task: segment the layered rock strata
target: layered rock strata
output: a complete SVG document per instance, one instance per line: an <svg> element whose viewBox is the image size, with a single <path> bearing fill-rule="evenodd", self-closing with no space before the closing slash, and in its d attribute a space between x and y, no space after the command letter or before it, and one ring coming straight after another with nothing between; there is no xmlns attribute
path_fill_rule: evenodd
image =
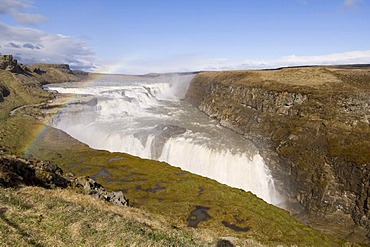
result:
<svg viewBox="0 0 370 247"><path fill-rule="evenodd" d="M256 71L208 72L200 73L193 79L186 98L208 115L218 119L220 123L253 140L261 151L261 154L271 169L279 187L284 189L288 196L303 205L307 210L316 214L328 214L340 211L345 214L350 214L356 223L370 229L370 124L370 67L362 66L360 67L326 67L287 68L278 70Z"/></svg>

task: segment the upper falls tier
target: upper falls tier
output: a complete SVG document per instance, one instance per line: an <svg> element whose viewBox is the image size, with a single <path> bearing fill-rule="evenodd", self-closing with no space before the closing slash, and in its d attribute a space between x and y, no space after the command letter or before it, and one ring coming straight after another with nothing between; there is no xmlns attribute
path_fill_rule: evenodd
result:
<svg viewBox="0 0 370 247"><path fill-rule="evenodd" d="M53 120L50 124L64 131L93 148L106 150L114 152L124 152L144 158L160 160L196 174L204 176L225 184L251 192L268 202L277 205L281 203L282 199L277 191L269 169L260 155L253 142L220 125L218 121L210 118L183 99L187 91L193 75L182 75L140 76L111 76L107 75L84 83L71 83L47 85L47 89L64 93L70 93L75 94L75 100L66 106Z"/></svg>

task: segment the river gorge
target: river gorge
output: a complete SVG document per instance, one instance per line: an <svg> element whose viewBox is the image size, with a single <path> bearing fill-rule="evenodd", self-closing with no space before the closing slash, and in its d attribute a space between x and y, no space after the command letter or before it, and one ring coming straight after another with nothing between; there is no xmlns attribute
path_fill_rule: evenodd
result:
<svg viewBox="0 0 370 247"><path fill-rule="evenodd" d="M78 83L54 84L46 87L50 90L84 96L89 95L88 104L71 104L56 117L51 124L94 148L125 152L145 158L160 160L194 173L214 179L222 183L251 192L270 203L294 211L295 206L291 207L290 203L298 202L311 214L333 217L342 219L348 216L358 225L369 228L369 166L368 162L369 138L369 92L367 88L368 69L360 67L355 69L337 68L305 67L266 71L208 72L192 75L162 75L135 77L124 77L104 76L82 86Z"/></svg>
<svg viewBox="0 0 370 247"><path fill-rule="evenodd" d="M233 187L250 191L266 201L275 205L280 205L284 201L276 188L270 171L264 162L253 142L227 128L221 126L217 120L210 118L184 99L194 75L187 75L176 74L151 77L121 77L105 75L81 86L81 83L70 83L46 85L45 89L65 93L71 93L75 95L75 101L89 97L89 104L70 104L52 119L51 125L62 130L93 148L107 150L113 152L124 152L144 158L163 161L196 174L211 178Z"/></svg>
<svg viewBox="0 0 370 247"><path fill-rule="evenodd" d="M152 74L140 76L95 74L70 70L68 65L35 64L27 67L13 62L5 70L1 70L1 113L0 152L6 155L15 155L32 160L43 160L57 164L68 174L90 177L110 190L119 191L129 198L132 206L168 216L168 220L175 227L196 227L200 229L211 229L243 238L251 236L261 242L278 243L339 243L343 240L368 244L369 228L369 118L369 65L285 68L272 70L210 72L173 74ZM292 216L296 219L338 239L334 240L294 220ZM12 57L5 56L6 63Z"/></svg>
<svg viewBox="0 0 370 247"><path fill-rule="evenodd" d="M350 215L357 224L369 228L370 218L369 184L370 178L369 156L370 144L369 119L370 115L369 68L360 66L287 68L276 70L228 72L211 72L200 74L190 86L187 96L190 101L209 116L219 120L221 124L254 141L260 151L262 157L267 161L277 184L285 188L290 197L297 200L311 213L326 215L340 213Z"/></svg>

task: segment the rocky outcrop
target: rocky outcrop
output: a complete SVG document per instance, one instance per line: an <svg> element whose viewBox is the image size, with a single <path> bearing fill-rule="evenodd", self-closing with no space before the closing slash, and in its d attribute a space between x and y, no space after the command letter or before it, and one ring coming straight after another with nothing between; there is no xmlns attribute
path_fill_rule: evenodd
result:
<svg viewBox="0 0 370 247"><path fill-rule="evenodd" d="M0 86L0 102L3 102L5 97L7 97L10 93L9 89L3 85L1 83Z"/></svg>
<svg viewBox="0 0 370 247"><path fill-rule="evenodd" d="M0 58L0 69L6 70L15 73L25 73L25 68L23 65L19 64L15 58L14 60L12 55L1 55Z"/></svg>
<svg viewBox="0 0 370 247"><path fill-rule="evenodd" d="M0 55L0 69L8 71L14 73L17 77L21 81L26 84L35 83L43 85L50 83L60 83L74 81L79 81L87 78L90 74L86 72L78 70L71 70L68 64L34 64L25 66L25 65L18 63L16 59L14 59L12 55Z"/></svg>
<svg viewBox="0 0 370 247"><path fill-rule="evenodd" d="M187 98L201 110L210 116L219 119L221 124L234 130L255 142L278 183L287 192L288 196L299 202L308 210L317 214L328 214L338 211L351 215L355 222L370 229L370 151L370 129L369 125L370 113L370 67L330 68L314 67L316 68L293 68L265 71L207 72L201 73L194 78L188 91Z"/></svg>
<svg viewBox="0 0 370 247"><path fill-rule="evenodd" d="M53 164L49 162L39 161L31 161L20 158L9 156L0 156L0 186L8 187L31 186L39 186L47 188L52 188L59 187L66 188L70 184L68 180L63 176L63 172L60 168Z"/></svg>
<svg viewBox="0 0 370 247"><path fill-rule="evenodd" d="M104 187L89 177L79 177L77 178L70 174L68 175L64 175L62 169L50 162L46 161L27 160L16 157L3 155L5 156L0 156L0 186L7 187L34 186L38 186L46 188L65 188L69 187L76 188L81 192L117 205L124 206L129 206L129 200L124 197L122 191L111 191L113 192L106 191Z"/></svg>
<svg viewBox="0 0 370 247"><path fill-rule="evenodd" d="M26 67L32 72L32 76L43 85L51 83L58 83L74 81L79 81L88 77L90 75L87 72L71 70L68 64L33 64Z"/></svg>
<svg viewBox="0 0 370 247"><path fill-rule="evenodd" d="M47 69L56 69L60 71L68 74L72 74L73 73L68 64L33 64L28 66L31 71L41 73L46 72Z"/></svg>
<svg viewBox="0 0 370 247"><path fill-rule="evenodd" d="M98 199L101 199L119 206L129 206L129 199L125 198L122 191L114 191L110 192L106 191L104 187L103 186L92 179L88 177L77 177L79 178L74 178L72 181L72 186L80 189L84 191L84 193L88 194Z"/></svg>

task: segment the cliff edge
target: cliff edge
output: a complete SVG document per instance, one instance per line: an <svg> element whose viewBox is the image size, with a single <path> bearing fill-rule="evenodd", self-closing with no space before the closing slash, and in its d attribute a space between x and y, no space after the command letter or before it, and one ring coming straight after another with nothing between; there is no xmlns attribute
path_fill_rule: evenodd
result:
<svg viewBox="0 0 370 247"><path fill-rule="evenodd" d="M204 72L194 77L186 98L208 115L218 119L221 124L234 130L255 142L279 185L291 199L296 200L308 210L316 215L327 215L339 212L350 215L357 224L370 230L370 124L370 66L339 66L335 67L314 67L286 68L274 70L254 71Z"/></svg>
<svg viewBox="0 0 370 247"><path fill-rule="evenodd" d="M71 70L68 64L40 64L24 65L20 63L10 55L0 55L0 70L3 70L11 72L17 75L17 77L26 83L39 83L43 84L52 83L59 83L73 81L79 81L88 77L90 73L86 72L77 70Z"/></svg>

